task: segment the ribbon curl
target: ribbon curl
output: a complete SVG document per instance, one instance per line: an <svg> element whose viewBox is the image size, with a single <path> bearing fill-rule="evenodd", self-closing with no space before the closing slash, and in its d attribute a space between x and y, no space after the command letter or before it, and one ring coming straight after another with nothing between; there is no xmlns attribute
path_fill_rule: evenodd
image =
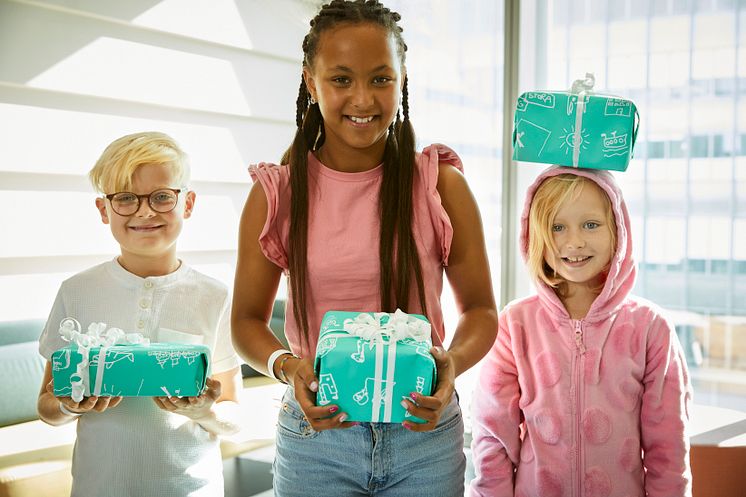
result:
<svg viewBox="0 0 746 497"><path fill-rule="evenodd" d="M81 332L81 325L76 319L68 317L60 322L59 332L63 340L75 345L82 358L81 362L77 366L76 372L71 375L71 398L79 403L90 389L89 367L89 358L90 350L95 347L100 347L99 356L98 372L94 389L94 395L99 396L104 373L106 350L113 345L150 345L150 339L145 337L140 333L126 333L118 328L107 328L106 323L100 322L91 323L85 333Z"/></svg>

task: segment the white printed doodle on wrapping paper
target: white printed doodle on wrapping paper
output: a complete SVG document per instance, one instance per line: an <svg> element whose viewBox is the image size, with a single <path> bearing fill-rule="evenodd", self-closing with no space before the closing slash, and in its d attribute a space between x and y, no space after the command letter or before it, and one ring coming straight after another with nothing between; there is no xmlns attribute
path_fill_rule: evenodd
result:
<svg viewBox="0 0 746 497"><path fill-rule="evenodd" d="M338 400L338 392L336 384L332 374L329 373L319 375L318 397L319 405L327 405L333 400Z"/></svg>
<svg viewBox="0 0 746 497"><path fill-rule="evenodd" d="M337 346L337 337L332 337L330 338L326 338L322 339L317 348L317 356L320 358L326 355Z"/></svg>
<svg viewBox="0 0 746 497"><path fill-rule="evenodd" d="M550 109L555 108L555 95L550 93L538 92L527 92L520 96L517 102L516 111L525 112L530 104Z"/></svg>
<svg viewBox="0 0 746 497"><path fill-rule="evenodd" d="M149 351L147 356L154 356L162 369L170 359L172 367L177 366L179 364L181 357L185 359L189 365L193 364L196 359L201 356L201 353L196 351Z"/></svg>
<svg viewBox="0 0 746 497"><path fill-rule="evenodd" d="M375 342L366 340L360 337L357 342L357 352L355 352L350 356L352 360L356 362L361 364L365 362L365 346L367 345L368 349L371 350L376 346Z"/></svg>
<svg viewBox="0 0 746 497"><path fill-rule="evenodd" d="M53 363L52 365L53 371L62 371L69 368L71 360L71 349L63 349L63 353L58 355L53 358Z"/></svg>
<svg viewBox="0 0 746 497"><path fill-rule="evenodd" d="M524 148L527 144L542 143L536 156L540 156L547 143L552 132L549 130L525 119L520 119L516 125L516 130L521 129L516 134L516 146L519 148Z"/></svg>
<svg viewBox="0 0 746 497"><path fill-rule="evenodd" d="M604 157L621 156L626 156L628 149L628 135L627 133L617 136L616 131L613 131L610 136L605 133L601 133L601 137L603 141L603 150Z"/></svg>
<svg viewBox="0 0 746 497"><path fill-rule="evenodd" d="M416 346L415 352L419 355L426 358L431 364L435 364L435 361L433 357L430 352L430 348L429 344L425 343L417 343L417 348Z"/></svg>
<svg viewBox="0 0 746 497"><path fill-rule="evenodd" d="M381 405L384 405L387 394L387 388L394 388L395 382L388 383L388 380L377 380L373 377L368 377L365 381L364 388L354 394L353 399L358 405L362 406L368 403L370 399L369 387L374 386L377 381L380 381L381 387Z"/></svg>
<svg viewBox="0 0 746 497"><path fill-rule="evenodd" d="M566 156L577 145L581 148L581 151L587 149L587 145L590 141L589 138L589 134L585 132L585 129L581 129L581 131L578 135L579 143L577 144L576 143L575 127L571 125L569 130L563 128L564 134L558 138L563 141L559 148L564 149Z"/></svg>
<svg viewBox="0 0 746 497"><path fill-rule="evenodd" d="M130 362L135 362L134 353L130 352L126 352L108 351L106 354L105 365L105 369L111 369L114 363L126 360ZM97 354L90 360L90 366L98 366L99 360L99 355Z"/></svg>
<svg viewBox="0 0 746 497"><path fill-rule="evenodd" d="M330 318L326 320L325 320L322 325L322 329L320 330L320 334L322 334L326 331L330 329L341 329L341 325L339 323L336 319L337 318Z"/></svg>
<svg viewBox="0 0 746 497"><path fill-rule="evenodd" d="M418 393L422 394L424 391L425 378L421 376L417 376L415 389ZM405 412L405 418L411 417L413 416L408 410L406 411ZM404 397L404 399L411 400L407 397Z"/></svg>
<svg viewBox="0 0 746 497"><path fill-rule="evenodd" d="M630 117L632 108L631 102L626 100L614 98L609 98L606 102L604 114L606 116L611 116Z"/></svg>

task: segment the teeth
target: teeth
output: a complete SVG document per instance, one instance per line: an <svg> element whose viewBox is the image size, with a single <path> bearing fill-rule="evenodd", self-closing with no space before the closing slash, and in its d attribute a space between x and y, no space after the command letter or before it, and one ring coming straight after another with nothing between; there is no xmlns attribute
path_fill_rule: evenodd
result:
<svg viewBox="0 0 746 497"><path fill-rule="evenodd" d="M580 262L585 260L589 258L590 257L566 257L567 260L571 262Z"/></svg>
<svg viewBox="0 0 746 497"><path fill-rule="evenodd" d="M373 116L363 117L349 116L352 121L356 123L362 124L367 123L373 120Z"/></svg>

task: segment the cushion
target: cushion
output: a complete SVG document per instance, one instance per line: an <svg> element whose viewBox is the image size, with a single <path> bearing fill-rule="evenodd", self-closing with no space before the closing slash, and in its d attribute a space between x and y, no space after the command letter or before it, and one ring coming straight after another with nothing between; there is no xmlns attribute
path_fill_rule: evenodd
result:
<svg viewBox="0 0 746 497"><path fill-rule="evenodd" d="M0 404L0 426L26 421L37 418L36 407L37 401L46 361L38 352L38 342L31 341L17 344L0 346L0 398L7 399Z"/></svg>

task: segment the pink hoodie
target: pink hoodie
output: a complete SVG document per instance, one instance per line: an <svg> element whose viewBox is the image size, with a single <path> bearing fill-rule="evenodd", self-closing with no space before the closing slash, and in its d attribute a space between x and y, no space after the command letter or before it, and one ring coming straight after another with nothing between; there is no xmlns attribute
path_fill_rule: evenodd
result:
<svg viewBox="0 0 746 497"><path fill-rule="evenodd" d="M637 275L632 255L630 219L621 193L610 173L553 166L542 173L528 191L522 218L521 249L527 257L529 208L537 187L548 177L566 172L593 179L610 197L617 225L617 247L604 287L584 319L573 320L553 290L541 281L536 283L538 294L511 302L500 314L498 337L481 370L479 384L473 400L473 454L476 476L470 490L473 497L598 497L691 496L691 479L686 431L691 393L685 360L672 324L653 303L629 295Z"/></svg>

